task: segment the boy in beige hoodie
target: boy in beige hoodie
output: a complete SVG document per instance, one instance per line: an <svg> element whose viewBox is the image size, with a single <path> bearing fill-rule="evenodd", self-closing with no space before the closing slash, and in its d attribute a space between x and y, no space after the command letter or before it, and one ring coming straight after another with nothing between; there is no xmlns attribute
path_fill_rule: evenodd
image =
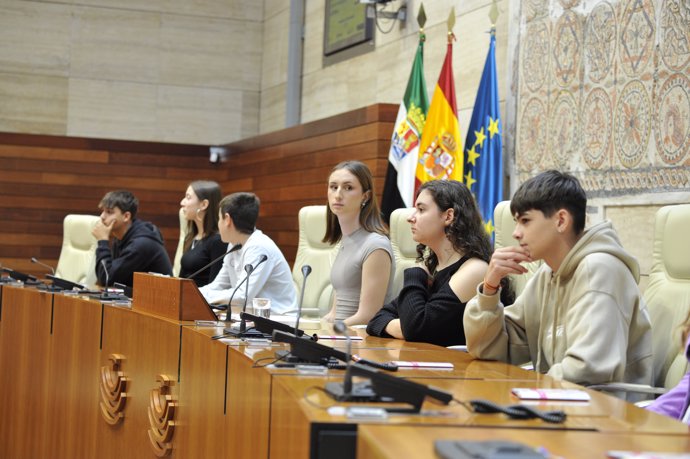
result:
<svg viewBox="0 0 690 459"><path fill-rule="evenodd" d="M513 237L519 241L519 246L499 248L494 252L483 282L477 287L477 295L468 303L463 320L469 353L476 358L498 360L516 364L532 362L536 371L558 378L585 385L612 382L652 384L652 341L650 320L637 285L639 278L639 264L621 245L610 222L602 222L585 230L586 195L576 177L556 171L547 171L524 182L511 200L511 211L517 220ZM513 305L504 307L499 301L499 287L501 279L510 274L523 274L527 271L522 263L540 260L544 262Z"/></svg>

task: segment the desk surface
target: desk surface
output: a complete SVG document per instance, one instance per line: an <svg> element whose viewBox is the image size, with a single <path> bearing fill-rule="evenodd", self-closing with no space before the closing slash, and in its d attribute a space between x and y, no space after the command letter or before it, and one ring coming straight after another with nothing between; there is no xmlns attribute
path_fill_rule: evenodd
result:
<svg viewBox="0 0 690 459"><path fill-rule="evenodd" d="M427 415L390 415L387 421L379 421L386 424L405 424L503 427L551 429L561 429L566 428L607 432L632 432L662 434L687 434L688 430L686 425L666 417L650 412L618 399L598 392L590 391L591 401L587 403L573 403L557 402L539 403L532 406L544 410L563 410L569 416L564 424L552 424L539 420L511 420L500 414L477 414L469 411L465 404L452 402L446 406L426 400L421 408ZM311 423L335 423L354 424L362 421L348 419L345 415L336 416L329 414L328 408L336 405L347 406L356 404L336 402L321 390L325 381L323 377L298 376L291 378L280 378L276 380L281 389L273 394L282 393L293 400L295 405ZM456 400L464 402L474 399L487 399L502 405L514 404L519 402L512 396L510 390L518 385L530 386L523 381L499 380L434 379L414 377L413 381L433 386L453 394ZM545 377L531 387L552 388L575 388L574 384ZM325 380L338 382L342 377L330 375Z"/></svg>
<svg viewBox="0 0 690 459"><path fill-rule="evenodd" d="M426 343L407 342L403 340L367 337L362 341L353 341L352 346L352 353L366 359L379 362L401 361L449 362L454 365L454 369L422 369L402 368L392 374L403 377L448 378L459 379L506 379L522 381L541 381L546 376L501 362L474 360L467 352L453 351ZM231 346L251 359L265 365L271 363L276 350L289 349L289 345L282 343L259 344L231 339L221 341ZM346 342L342 340L321 339L318 343L344 352L348 349ZM208 336L214 336L222 333L222 327L196 327L192 325L192 330ZM266 367L270 371L279 374L292 374L295 372L285 368ZM319 330L319 334L333 334L333 330ZM362 330L355 330L362 336L367 336Z"/></svg>
<svg viewBox="0 0 690 459"><path fill-rule="evenodd" d="M623 433L603 435L601 433L563 430L550 431L525 429L495 429L479 428L465 429L445 427L436 427L367 425L361 424L358 429L357 454L358 459L397 459L403 457L410 457L410 452L414 452L414 458L437 458L434 449L434 440L466 440L471 441L504 440L520 442L535 448L545 448L552 456L568 458L605 458L607 451L616 450L631 451L690 452L690 435L662 435L631 433Z"/></svg>
<svg viewBox="0 0 690 459"><path fill-rule="evenodd" d="M333 429L347 432L353 449L357 430L376 423L329 415L327 407L336 403L319 390L328 381L342 382L344 370L330 370L321 376L304 376L295 368L261 367L254 362L271 363L276 350L289 348L285 343L251 344L210 340L211 336L222 333L222 327L200 327L191 322L182 322L80 298L3 285L0 326L0 457L121 457L124 453L131 459L151 457L151 406L152 395L163 390L174 404L174 421L167 424L168 436L158 444L180 457L309 457L313 452L314 429ZM509 393L513 387L570 388L574 385L503 363L472 360L468 354L421 343L370 337L353 344L353 352L373 361L403 360L453 362L453 370L402 369L389 374L442 388L462 402L481 397L504 405L517 402ZM655 449L657 442L651 434L668 437L667 447L687 448L676 436L688 436L687 426L600 393L590 392L593 400L587 405L563 404L536 405L543 409L563 409L568 413L566 446L561 450L578 453L599 435L615 434L620 439L604 448ZM490 429L521 438L556 436L563 427L546 424L540 420L520 421L507 419L502 415L474 414L458 403L447 406L426 402L422 408L427 415L393 415L387 420L375 422L383 427L400 429L395 438L414 439L405 431L431 427L469 434ZM102 387L98 388L104 371L126 377L126 401L120 425L113 427L101 417ZM345 340L321 340L322 344L346 350ZM118 369L111 365L111 356L122 356ZM640 440L624 440L633 434ZM402 450L409 453L416 443ZM163 380L171 382L163 389Z"/></svg>

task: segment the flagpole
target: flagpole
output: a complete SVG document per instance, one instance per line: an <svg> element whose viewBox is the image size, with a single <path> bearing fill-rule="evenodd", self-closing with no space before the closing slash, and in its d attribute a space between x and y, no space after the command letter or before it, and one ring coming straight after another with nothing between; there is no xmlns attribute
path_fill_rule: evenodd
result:
<svg viewBox="0 0 690 459"><path fill-rule="evenodd" d="M426 20L426 14L422 3L420 5L417 21L420 28L416 53L404 95L401 102L392 135L382 199L381 209L384 218L388 223L390 215L395 209L403 207L412 207L414 203L415 171L418 155L419 143L426 120L429 103L423 69L423 50L426 37L424 31Z"/></svg>
<svg viewBox="0 0 690 459"><path fill-rule="evenodd" d="M462 181L464 164L462 144L457 115L457 106L452 60L453 42L455 38L453 31L456 20L455 11L452 7L447 21L448 33L448 41L446 49L446 53L438 80L433 93L419 147L419 158L416 166L415 179L415 185L417 189L421 184L431 180L441 180L448 179Z"/></svg>
<svg viewBox="0 0 690 459"><path fill-rule="evenodd" d="M448 44L450 44L455 40L455 36L454 35L453 30L456 20L454 7L452 7L447 21L448 33Z"/></svg>
<svg viewBox="0 0 690 459"><path fill-rule="evenodd" d="M492 36L495 36L497 19L500 13L499 12L497 4L497 0L492 0L492 5L489 12L489 18L491 22L491 28L490 32Z"/></svg>

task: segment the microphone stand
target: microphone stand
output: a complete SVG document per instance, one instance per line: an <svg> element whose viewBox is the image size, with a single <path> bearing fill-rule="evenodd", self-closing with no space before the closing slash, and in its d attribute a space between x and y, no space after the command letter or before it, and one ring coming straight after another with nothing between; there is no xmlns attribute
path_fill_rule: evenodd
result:
<svg viewBox="0 0 690 459"><path fill-rule="evenodd" d="M351 366L352 346L352 341L346 326L343 321L338 321L334 323L334 330L340 333L345 335L346 339L346 351L347 361L346 365L347 367L343 382L342 388L343 396L348 398L352 392L353 385L352 382Z"/></svg>
<svg viewBox="0 0 690 459"><path fill-rule="evenodd" d="M52 284L41 284L36 288L43 290L54 292L62 291L64 289L53 282ZM53 277L55 274L55 269L51 266L40 261L35 257L31 257L31 263L37 264L50 270ZM50 278L50 275L45 276Z"/></svg>
<svg viewBox="0 0 690 459"><path fill-rule="evenodd" d="M244 268L247 272L247 281L245 284L245 297L242 312L246 312L246 308L248 300L248 290L249 284L248 280L254 269L250 264ZM240 334L244 334L246 331L246 320L241 313L240 330Z"/></svg>
<svg viewBox="0 0 690 459"><path fill-rule="evenodd" d="M184 278L188 279L192 279L205 270L226 256L242 248L242 244L237 244L230 249L222 255L216 258L198 270Z"/></svg>
<svg viewBox="0 0 690 459"><path fill-rule="evenodd" d="M211 339L220 339L228 336L232 336L240 338L245 337L260 338L264 338L264 334L255 330L246 331L246 319L241 318L240 327L239 331L229 326L223 329L223 334L214 336ZM244 282L247 282L247 293L248 291L248 281L249 277L261 263L265 262L269 258L265 255L262 255L259 261L253 266L250 264L245 265L244 268L247 274L241 282L236 287L232 293L227 306L226 321L229 324L231 320L231 309L232 299ZM242 312L245 312L247 301L247 294L245 294L245 300Z"/></svg>
<svg viewBox="0 0 690 459"><path fill-rule="evenodd" d="M299 324L304 297L307 277L308 277L312 270L311 265L303 265L301 269L303 276L303 280L301 288L300 299L297 314L295 326L295 336L297 336L299 328Z"/></svg>
<svg viewBox="0 0 690 459"><path fill-rule="evenodd" d="M109 283L109 273L104 259L101 259L101 265L105 273L106 279L104 290L99 297L100 300L109 301L117 300L121 300L122 296L114 292L111 297L108 287Z"/></svg>
<svg viewBox="0 0 690 459"><path fill-rule="evenodd" d="M108 292L109 278L109 273L104 259L101 259L101 265L105 273L106 278L105 285L105 294L107 297Z"/></svg>
<svg viewBox="0 0 690 459"><path fill-rule="evenodd" d="M51 266L40 261L38 259L34 257L32 257L31 260L32 263L37 264L46 268L50 269L52 274L55 275L55 269Z"/></svg>
<svg viewBox="0 0 690 459"><path fill-rule="evenodd" d="M347 354L346 371L342 383L333 382L325 384L325 392L337 401L369 402L378 400L378 396L369 383L360 383L354 385L352 379L353 368L352 365L352 341L346 326L343 321L338 321L334 323L334 330L342 334L346 337L347 345L346 356Z"/></svg>

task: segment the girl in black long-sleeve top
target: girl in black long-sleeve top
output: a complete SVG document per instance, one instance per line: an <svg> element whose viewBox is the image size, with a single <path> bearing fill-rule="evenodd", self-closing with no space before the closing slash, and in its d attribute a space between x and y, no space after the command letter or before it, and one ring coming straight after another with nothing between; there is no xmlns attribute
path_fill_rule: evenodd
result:
<svg viewBox="0 0 690 459"><path fill-rule="evenodd" d="M462 323L462 319L466 302L474 296L477 283L482 282L492 251L490 242L474 199L465 185L457 181L446 180L427 182L420 187L415 203L415 210L408 219L414 239L418 244L418 265L404 271L404 285L397 298L382 308L368 324L367 331L370 335L430 343L444 346L465 344L465 336Z"/></svg>

